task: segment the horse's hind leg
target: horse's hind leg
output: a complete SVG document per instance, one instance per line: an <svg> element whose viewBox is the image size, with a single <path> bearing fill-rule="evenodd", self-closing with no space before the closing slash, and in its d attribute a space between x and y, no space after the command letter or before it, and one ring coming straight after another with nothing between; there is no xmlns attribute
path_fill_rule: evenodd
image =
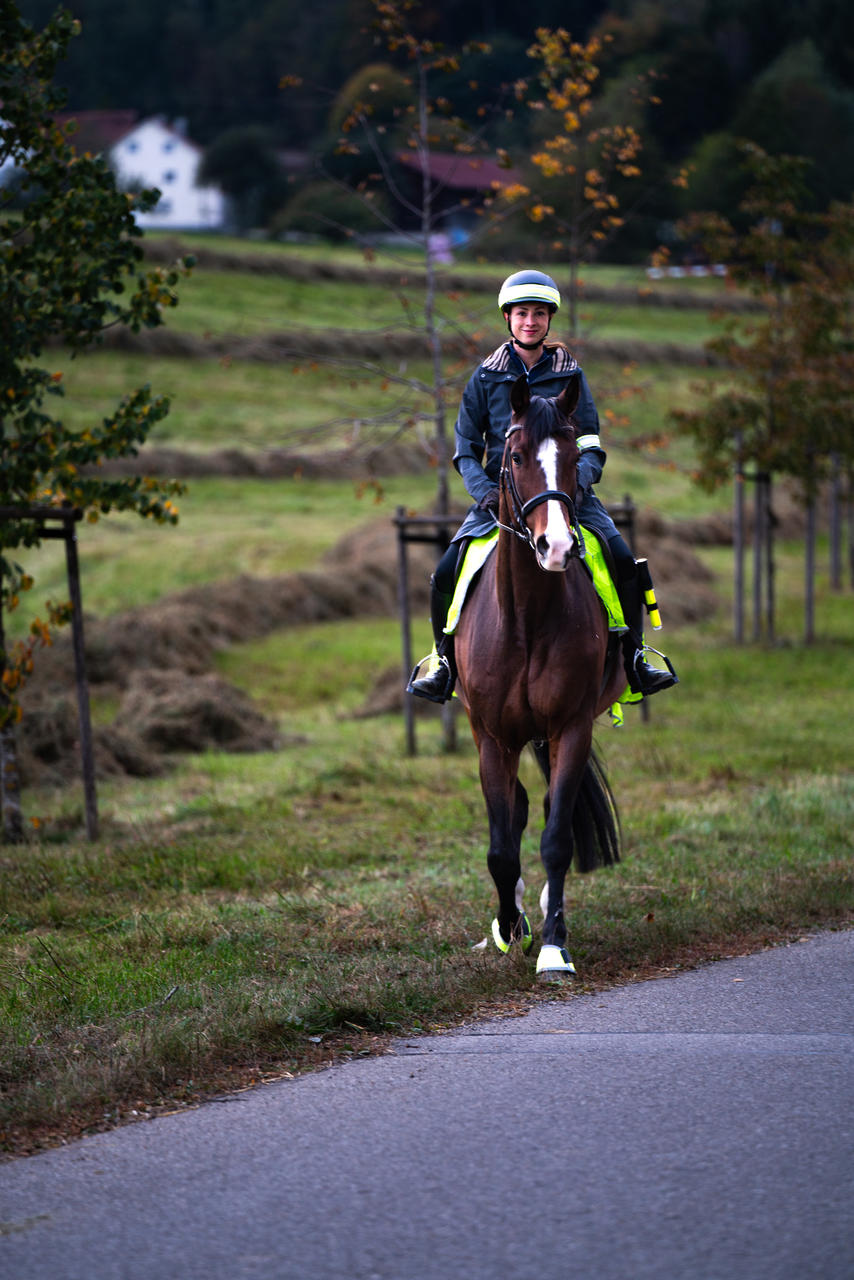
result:
<svg viewBox="0 0 854 1280"><path fill-rule="evenodd" d="M549 742L541 740L536 740L531 742L531 749L543 775L547 786L543 806L545 822L548 821L550 809L550 798L549 789L551 767Z"/></svg>
<svg viewBox="0 0 854 1280"><path fill-rule="evenodd" d="M487 864L498 893L499 903L497 921L501 942L508 945L519 932L523 914L517 904L516 894L521 872L520 850L522 834L528 819L528 796L517 776L519 753L508 752L487 736L479 741L481 785L486 803L490 836Z"/></svg>

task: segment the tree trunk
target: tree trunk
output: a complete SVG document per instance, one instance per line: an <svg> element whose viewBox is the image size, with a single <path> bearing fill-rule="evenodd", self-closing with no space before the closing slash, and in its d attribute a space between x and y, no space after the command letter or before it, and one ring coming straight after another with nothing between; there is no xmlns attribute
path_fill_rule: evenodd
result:
<svg viewBox="0 0 854 1280"><path fill-rule="evenodd" d="M806 644L812 644L815 638L814 619L815 548L816 538L816 504L814 492L811 488L807 501L806 514L807 518L805 540L805 573L804 590L805 594L804 607L804 639Z"/></svg>
<svg viewBox="0 0 854 1280"><path fill-rule="evenodd" d="M754 479L753 575L752 590L752 638L755 643L761 639L762 631L762 607L764 555L764 527L763 478L761 474L757 473Z"/></svg>
<svg viewBox="0 0 854 1280"><path fill-rule="evenodd" d="M765 499L764 508L766 571L766 639L769 644L773 644L776 637L776 621L775 617L776 595L774 548L774 520L772 506L772 477L770 473L765 478Z"/></svg>
<svg viewBox="0 0 854 1280"><path fill-rule="evenodd" d="M442 367L441 340L436 321L435 303L436 291L436 267L430 244L433 227L433 195L429 161L430 155L426 74L423 64L419 63L419 143L422 178L422 196L421 223L426 262L425 327L430 351L433 383L435 438L437 461L437 485L436 514L445 515L449 512L448 453L444 399L444 383Z"/></svg>
<svg viewBox="0 0 854 1280"><path fill-rule="evenodd" d="M753 641L757 642L764 638L769 644L775 641L775 577L773 515L772 510L772 476L768 473L758 472L755 477L755 494L753 560Z"/></svg>
<svg viewBox="0 0 854 1280"><path fill-rule="evenodd" d="M742 456L742 440L739 432L736 444L736 466L734 492L733 527L734 579L733 603L734 617L734 638L737 645L744 642L744 489L745 481Z"/></svg>
<svg viewBox="0 0 854 1280"><path fill-rule="evenodd" d="M570 265L568 325L570 342L574 343L579 335L578 294L579 286L578 280L579 270L579 248L574 231L570 241Z"/></svg>
<svg viewBox="0 0 854 1280"><path fill-rule="evenodd" d="M430 157L428 109L426 75L423 63L419 62L419 128L422 175L422 228L426 257L425 324L431 357L434 405L435 439L437 459L437 481L436 514L447 515L449 511L449 453L447 440L441 342L435 311L436 283L436 264L430 249L430 242L433 229L433 195L429 161ZM454 703L448 702L442 707L442 717L444 749L450 754L457 750L456 716Z"/></svg>

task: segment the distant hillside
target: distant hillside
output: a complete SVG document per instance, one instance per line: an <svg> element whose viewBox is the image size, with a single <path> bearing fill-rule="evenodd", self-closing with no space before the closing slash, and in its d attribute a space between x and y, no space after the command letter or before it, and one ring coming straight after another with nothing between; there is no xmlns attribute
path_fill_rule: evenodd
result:
<svg viewBox="0 0 854 1280"><path fill-rule="evenodd" d="M635 215L650 225L679 213L685 201L663 179L665 166L687 160L694 166L693 200L702 206L733 199L730 140L746 136L768 150L808 156L814 163L809 182L817 202L850 198L854 185L854 7L845 0L781 0L771 8L765 0L690 0L686 3L580 0L570 10L557 0L538 0L535 25L572 27L572 34L584 39L594 31L606 37L601 70L612 94L627 93L638 73L653 73L658 102L645 111L645 191ZM150 0L146 5L118 6L111 0L67 0L83 27L60 74L70 109L130 109L186 122L192 137L205 145L235 126L264 125L279 146L317 155L323 147L333 97L354 70L378 59L370 25L374 10L370 0L330 0L314 6L283 0L248 7L219 0ZM484 4L460 0L452 6L418 6L410 20L425 24L424 34L457 48L467 40L488 40L492 48L447 77L442 87L457 114L478 123L477 105L531 70L526 51L535 36L532 12L503 0ZM498 114L489 139L522 156L530 148L530 120ZM18 0L23 17L41 26L55 7L54 0ZM282 92L281 76L297 72L304 87Z"/></svg>

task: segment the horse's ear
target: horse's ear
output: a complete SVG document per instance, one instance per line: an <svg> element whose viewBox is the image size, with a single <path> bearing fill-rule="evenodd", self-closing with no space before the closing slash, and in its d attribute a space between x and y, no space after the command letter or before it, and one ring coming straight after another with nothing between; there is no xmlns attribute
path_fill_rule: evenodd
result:
<svg viewBox="0 0 854 1280"><path fill-rule="evenodd" d="M567 419L571 419L580 398L580 375L577 371L567 383L564 389L556 399L557 406Z"/></svg>
<svg viewBox="0 0 854 1280"><path fill-rule="evenodd" d="M512 385L510 393L510 402L514 418L518 419L524 416L530 405L530 390L526 375L520 375Z"/></svg>

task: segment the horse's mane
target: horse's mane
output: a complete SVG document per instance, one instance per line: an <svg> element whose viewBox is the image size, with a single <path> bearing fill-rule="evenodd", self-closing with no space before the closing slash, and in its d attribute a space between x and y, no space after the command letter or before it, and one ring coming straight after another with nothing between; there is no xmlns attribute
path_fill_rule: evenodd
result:
<svg viewBox="0 0 854 1280"><path fill-rule="evenodd" d="M568 440L574 442L576 438L575 431L572 421L564 417L552 399L532 395L529 407L525 416L525 431L529 444L536 450L546 439L553 438Z"/></svg>

